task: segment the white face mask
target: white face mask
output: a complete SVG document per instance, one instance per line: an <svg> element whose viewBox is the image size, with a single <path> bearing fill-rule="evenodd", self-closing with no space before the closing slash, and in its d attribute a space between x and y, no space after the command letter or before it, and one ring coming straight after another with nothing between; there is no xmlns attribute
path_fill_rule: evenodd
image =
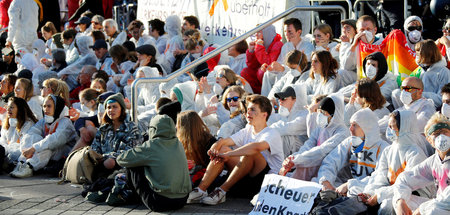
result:
<svg viewBox="0 0 450 215"><path fill-rule="evenodd" d="M389 127L387 127L385 137L386 135L386 138L392 142L396 141L398 138L398 136L397 136L395 131Z"/></svg>
<svg viewBox="0 0 450 215"><path fill-rule="evenodd" d="M53 123L54 119L54 117L52 116L44 115L44 119L46 123L50 124Z"/></svg>
<svg viewBox="0 0 450 215"><path fill-rule="evenodd" d="M69 48L69 45L65 44L63 44L63 48L66 50L70 49Z"/></svg>
<svg viewBox="0 0 450 215"><path fill-rule="evenodd" d="M322 113L318 113L317 117L316 122L319 127L324 128L328 125L328 117L326 116Z"/></svg>
<svg viewBox="0 0 450 215"><path fill-rule="evenodd" d="M366 30L362 32L364 33L368 43L370 43L372 41L373 37L373 36L372 32Z"/></svg>
<svg viewBox="0 0 450 215"><path fill-rule="evenodd" d="M434 143L436 149L441 152L447 152L449 149L450 148L449 137L443 134L442 134L435 138Z"/></svg>
<svg viewBox="0 0 450 215"><path fill-rule="evenodd" d="M361 103L360 105L356 100L354 103L354 107L358 110L362 109Z"/></svg>
<svg viewBox="0 0 450 215"><path fill-rule="evenodd" d="M278 112L280 115L285 117L289 116L289 112L290 113L288 109L288 108L285 107L280 105Z"/></svg>
<svg viewBox="0 0 450 215"><path fill-rule="evenodd" d="M34 49L33 50L32 54L36 57L38 57L39 53L38 50Z"/></svg>
<svg viewBox="0 0 450 215"><path fill-rule="evenodd" d="M358 153L362 151L364 144L362 144L363 142L362 138L357 136L351 136L351 143L353 151L353 153Z"/></svg>
<svg viewBox="0 0 450 215"><path fill-rule="evenodd" d="M16 127L18 120L17 122L17 118L9 118L9 122L8 120L10 126L12 127Z"/></svg>
<svg viewBox="0 0 450 215"><path fill-rule="evenodd" d="M219 85L221 84L215 83L213 87L213 92L217 95L221 95L223 91L222 87Z"/></svg>
<svg viewBox="0 0 450 215"><path fill-rule="evenodd" d="M377 67L376 69L373 65L369 65L367 66L366 67L366 77L370 78L368 79L372 79L376 76L377 72Z"/></svg>
<svg viewBox="0 0 450 215"><path fill-rule="evenodd" d="M442 107L441 108L441 113L448 118L450 118L450 105L446 104L448 103L443 103Z"/></svg>
<svg viewBox="0 0 450 215"><path fill-rule="evenodd" d="M416 54L415 61L417 65L419 65L420 57L417 55Z"/></svg>
<svg viewBox="0 0 450 215"><path fill-rule="evenodd" d="M401 102L405 105L407 105L411 104L413 100L412 101L412 96L410 92L405 92L407 91L403 90L401 92L400 98Z"/></svg>
<svg viewBox="0 0 450 215"><path fill-rule="evenodd" d="M238 111L238 107L235 107L231 106L230 108L229 106L230 112L230 113L234 113L234 112Z"/></svg>
<svg viewBox="0 0 450 215"><path fill-rule="evenodd" d="M15 63L17 64L21 64L21 58L20 58L16 56L15 59Z"/></svg>
<svg viewBox="0 0 450 215"><path fill-rule="evenodd" d="M408 32L408 37L410 41L410 42L414 44L420 41L421 39L421 32L417 30L413 30L415 31Z"/></svg>
<svg viewBox="0 0 450 215"><path fill-rule="evenodd" d="M201 57L201 53L194 53L196 54L191 54L193 58L194 57L196 59L200 57Z"/></svg>
<svg viewBox="0 0 450 215"><path fill-rule="evenodd" d="M91 112L90 108L83 104L81 104L81 111L85 113L87 113Z"/></svg>
<svg viewBox="0 0 450 215"><path fill-rule="evenodd" d="M314 79L317 80L321 80L321 75L318 73L314 73Z"/></svg>

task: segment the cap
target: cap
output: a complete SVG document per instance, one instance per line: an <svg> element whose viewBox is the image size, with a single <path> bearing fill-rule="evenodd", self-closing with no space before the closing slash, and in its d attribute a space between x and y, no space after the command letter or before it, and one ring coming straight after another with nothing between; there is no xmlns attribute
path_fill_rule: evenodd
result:
<svg viewBox="0 0 450 215"><path fill-rule="evenodd" d="M91 19L90 18L86 16L83 16L81 17L74 23L78 25L79 24L85 24L89 25L91 23Z"/></svg>
<svg viewBox="0 0 450 215"><path fill-rule="evenodd" d="M357 21L353 19L345 19L341 21L341 25L347 24L351 26L356 30L357 29L356 27L356 23Z"/></svg>
<svg viewBox="0 0 450 215"><path fill-rule="evenodd" d="M326 111L332 116L334 115L335 109L335 105L333 99L329 97L325 97L319 102L318 109L320 109Z"/></svg>
<svg viewBox="0 0 450 215"><path fill-rule="evenodd" d="M108 49L106 48L108 47L106 42L104 41L106 40L98 39L100 40L96 40L93 46L91 46L89 47L95 50L102 48Z"/></svg>
<svg viewBox="0 0 450 215"><path fill-rule="evenodd" d="M279 99L283 99L289 97L296 97L296 94L294 89L290 86L289 86L285 88L280 92L276 93L275 92L274 96Z"/></svg>
<svg viewBox="0 0 450 215"><path fill-rule="evenodd" d="M156 55L156 50L154 46L149 44L145 44L147 45L143 45L136 48L136 52L138 52L140 54L144 54L154 56Z"/></svg>
<svg viewBox="0 0 450 215"><path fill-rule="evenodd" d="M33 73L31 71L27 69L25 69L21 70L18 74L18 78L25 78L31 80L32 80Z"/></svg>
<svg viewBox="0 0 450 215"><path fill-rule="evenodd" d="M91 22L93 22L97 23L102 24L104 20L104 19L105 18L100 15L96 15L92 17Z"/></svg>
<svg viewBox="0 0 450 215"><path fill-rule="evenodd" d="M2 51L2 55L9 55L13 53L14 51L12 48L6 47L1 50Z"/></svg>

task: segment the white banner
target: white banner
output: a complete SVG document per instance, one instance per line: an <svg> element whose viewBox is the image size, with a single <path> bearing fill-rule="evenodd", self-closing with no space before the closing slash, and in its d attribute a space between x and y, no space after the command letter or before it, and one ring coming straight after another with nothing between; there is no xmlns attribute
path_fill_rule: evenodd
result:
<svg viewBox="0 0 450 215"><path fill-rule="evenodd" d="M306 215L310 211L315 199L322 187L321 185L313 182L304 181L291 178L274 174L267 174L264 179L257 202L250 214L277 214Z"/></svg>
<svg viewBox="0 0 450 215"><path fill-rule="evenodd" d="M184 16L194 15L199 18L201 31L205 32L208 41L217 44L224 44L234 37L239 36L252 29L257 25L266 21L285 10L286 5L286 1L260 0L138 0L138 7L137 18L145 23L147 30L148 21L157 18L163 21L170 15L178 15L182 21ZM280 21L275 24L278 33L282 33L282 22Z"/></svg>

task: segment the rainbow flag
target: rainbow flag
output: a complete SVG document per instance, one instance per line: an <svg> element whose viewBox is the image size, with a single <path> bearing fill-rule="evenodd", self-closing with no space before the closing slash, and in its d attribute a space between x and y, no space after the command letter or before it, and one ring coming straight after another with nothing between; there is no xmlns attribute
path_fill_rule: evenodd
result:
<svg viewBox="0 0 450 215"><path fill-rule="evenodd" d="M408 45L405 35L399 30L393 30L383 41L380 45L373 45L365 43L364 44L361 40L359 44L358 69L358 77L360 78L364 77L362 64L365 57L370 54L378 51L382 53L386 57L388 66L388 70L396 75L400 86L402 80L410 75L418 66L415 61L415 53Z"/></svg>

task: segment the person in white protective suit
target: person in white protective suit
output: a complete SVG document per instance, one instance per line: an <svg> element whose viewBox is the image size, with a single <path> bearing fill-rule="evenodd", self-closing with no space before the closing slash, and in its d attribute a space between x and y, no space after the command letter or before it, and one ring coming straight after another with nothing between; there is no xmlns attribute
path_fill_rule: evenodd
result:
<svg viewBox="0 0 450 215"><path fill-rule="evenodd" d="M403 214L407 213L411 214L412 210L416 214L429 215L427 214L439 215L450 214L450 159L449 155L450 149L450 121L443 115L436 113L429 121L425 127L425 132L427 139L436 151L433 155L429 157L424 161L410 170L402 173L397 179L393 186L394 194L392 201L396 214ZM430 185L434 185L437 190L435 198L429 199L411 195L412 191Z"/></svg>
<svg viewBox="0 0 450 215"><path fill-rule="evenodd" d="M79 57L80 57L76 47L75 46L75 41L77 33L77 31L73 29L69 29L62 32L62 37L63 47L66 52L66 61L68 65L70 65L76 61L77 61Z"/></svg>
<svg viewBox="0 0 450 215"><path fill-rule="evenodd" d="M341 42L339 46L339 57L340 69L344 70L348 72L348 74L352 74L353 72L353 75L349 75L349 77L354 75L355 80L356 82L356 67L355 67L351 65L346 65L346 60L345 56L351 47L351 45L357 32L356 27L356 20L352 19L343 19L345 20L341 20L341 34L340 38Z"/></svg>
<svg viewBox="0 0 450 215"><path fill-rule="evenodd" d="M36 171L45 167L50 160L59 160L68 154L78 138L77 134L73 125L69 118L65 117L63 113L65 108L65 100L58 96L50 95L44 99L43 111L45 116L32 127L23 138L24 145L22 148L22 154L19 158L20 162L11 174L12 176L22 178L33 176L33 170Z"/></svg>
<svg viewBox="0 0 450 215"><path fill-rule="evenodd" d="M159 61L159 62L168 75L172 72L172 68L175 61L174 51L178 49L179 50L183 50L184 46L183 41L181 35L181 21L179 17L175 15L172 15L167 17L165 22L164 29L168 34L169 35L169 39L168 39L165 51L161 55Z"/></svg>
<svg viewBox="0 0 450 215"><path fill-rule="evenodd" d="M223 93L222 103L218 105L217 112L216 112L221 125L217 133L218 139L223 138L227 138L245 127L247 123L245 116L246 111L245 100L245 91L241 87L237 86L231 86Z"/></svg>
<svg viewBox="0 0 450 215"><path fill-rule="evenodd" d="M307 127L309 139L305 141L303 146L295 153L286 158L283 163L283 167L279 173L285 175L293 166L297 167L292 176L294 178L308 181L317 175L320 166L326 155L339 145L343 140L350 136L349 130L344 124L343 118L344 116L344 105L343 96L338 94L333 94L324 98L316 104L309 107L310 112L307 118Z"/></svg>
<svg viewBox="0 0 450 215"><path fill-rule="evenodd" d="M307 87L308 102L309 104L313 96L324 94L330 94L336 92L340 89L341 85L341 80L340 76L336 71L338 68L338 64L336 60L331 56L330 52L326 51L317 51L312 54L311 61L311 72L309 73L309 77L304 83Z"/></svg>
<svg viewBox="0 0 450 215"><path fill-rule="evenodd" d="M441 113L448 118L450 118L450 83L448 83L441 89L442 99L442 104L443 102L441 109Z"/></svg>
<svg viewBox="0 0 450 215"><path fill-rule="evenodd" d="M156 103L160 97L159 87L159 83L145 83L147 84L142 84L138 89L139 93L138 94L138 115L143 114L151 110L152 114L156 114L156 112L154 112ZM137 71L136 76L137 80L139 78L152 78L161 77L161 76L157 68L144 66L145 67L140 67Z"/></svg>
<svg viewBox="0 0 450 215"><path fill-rule="evenodd" d="M285 64L288 53L294 50L297 50L305 54L308 62L310 61L312 52L314 51L314 46L306 39L301 37L302 33L302 24L300 20L296 18L291 18L284 21L284 30L285 36L288 42L283 45L280 53L277 60L272 63L268 69L269 72L265 72L264 74L261 92L261 95L267 96L271 90L272 86L286 74L290 70L289 66Z"/></svg>
<svg viewBox="0 0 450 215"><path fill-rule="evenodd" d="M197 87L197 83L194 81L191 81L187 82L175 84L175 86L171 89L170 94L170 98L172 101L176 101L180 102L182 107L182 111L189 110L196 110L196 105L194 101L195 94Z"/></svg>
<svg viewBox="0 0 450 215"><path fill-rule="evenodd" d="M246 40L242 40L242 41L228 48L228 53L230 60L229 59L228 66L238 75L240 75L241 71L245 68L247 67L246 60L246 52L248 48L248 44L247 44Z"/></svg>
<svg viewBox="0 0 450 215"><path fill-rule="evenodd" d="M304 85L287 85L284 89L276 93L275 96L280 102L278 113L271 116L269 127L277 130L280 134L283 140L283 144L284 158L298 151L303 144L307 139L307 129L306 122L308 111L304 108L307 104L306 99L306 90Z"/></svg>
<svg viewBox="0 0 450 215"><path fill-rule="evenodd" d="M388 67L386 59L384 55L380 52L375 52L365 57L363 61L363 65L364 76L375 81L379 86L382 95L386 100L387 102L391 103L391 95L394 90L398 89L398 85L396 76L392 73L388 71ZM345 97L350 97L355 87L354 83L347 86L340 89L339 92L343 93Z"/></svg>
<svg viewBox="0 0 450 215"><path fill-rule="evenodd" d="M47 54L45 53L46 47L44 40L38 39L32 43L32 52L40 63L41 58L52 58Z"/></svg>
<svg viewBox="0 0 450 215"><path fill-rule="evenodd" d="M423 97L430 99L432 99L436 108L439 108L442 104L441 95L440 97L441 88L446 84L450 82L450 71L447 67L447 62L442 56L434 41L430 40L426 40L416 44L416 63L420 66L409 76L413 76L421 79L424 85L423 92ZM404 103L402 102L400 97L401 91L396 89L392 94L392 101L395 108L401 107Z"/></svg>
<svg viewBox="0 0 450 215"><path fill-rule="evenodd" d="M420 42L423 41L422 35L423 27L423 23L420 17L416 16L409 16L404 22L403 28L408 45L414 52L415 48L415 45Z"/></svg>
<svg viewBox="0 0 450 215"><path fill-rule="evenodd" d="M6 46L9 47L13 46L16 51L21 48L26 49L30 54L32 51L32 44L37 38L37 32L39 21L42 17L42 6L39 1L29 0L17 0L12 2L8 10L9 23L8 30L8 35L7 39ZM41 11L39 14L39 9Z"/></svg>
<svg viewBox="0 0 450 215"><path fill-rule="evenodd" d="M422 95L422 92L424 87L422 82L419 78L413 77L409 77L403 80L401 88L402 90L401 95L401 99L405 105L396 110L408 110L412 111L416 114L417 120L416 126L419 131L422 131L425 126L427 122L436 111L435 107L432 100L424 98ZM380 131L385 133L388 123L389 116L385 116L378 122L380 126ZM421 147L427 155L433 154L433 150L427 142L423 138Z"/></svg>
<svg viewBox="0 0 450 215"><path fill-rule="evenodd" d="M377 121L377 117L375 113L368 108L364 108L355 113L350 120L351 121L350 130L351 136L346 139L328 154L324 159L318 173L318 177L319 183L323 185L325 190L335 190L339 193L346 194L349 189L359 185L360 181L371 175L374 170L381 155L385 148L389 146L389 144L380 138L379 127L377 123L372 123ZM349 166L351 171L351 178L339 177L338 172L345 170L345 166Z"/></svg>
<svg viewBox="0 0 450 215"><path fill-rule="evenodd" d="M307 70L308 65L307 56L302 52L297 50L293 50L287 54L286 59L287 70L285 74L278 80L275 83L271 89L267 97L274 103L275 99L274 94L281 91L286 85L293 84L301 83L305 81L309 78L309 70Z"/></svg>
<svg viewBox="0 0 450 215"><path fill-rule="evenodd" d="M89 47L93 45L93 41L92 37L88 36L80 36L75 39L76 46L80 57L76 61L59 72L58 71L58 75L61 79L65 80L71 90L77 86L77 77L81 70L83 66L88 65L96 66L97 60L94 51Z"/></svg>

